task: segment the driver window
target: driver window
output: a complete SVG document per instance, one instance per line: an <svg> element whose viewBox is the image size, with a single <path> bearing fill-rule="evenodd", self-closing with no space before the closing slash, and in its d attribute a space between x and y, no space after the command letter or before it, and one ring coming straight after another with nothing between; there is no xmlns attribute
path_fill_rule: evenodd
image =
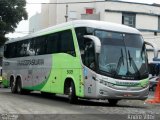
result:
<svg viewBox="0 0 160 120"><path fill-rule="evenodd" d="M90 68L90 69L95 70L95 53L94 44L92 40L88 39L84 39L84 46L85 44L84 51L84 55L82 60L84 64L85 65Z"/></svg>

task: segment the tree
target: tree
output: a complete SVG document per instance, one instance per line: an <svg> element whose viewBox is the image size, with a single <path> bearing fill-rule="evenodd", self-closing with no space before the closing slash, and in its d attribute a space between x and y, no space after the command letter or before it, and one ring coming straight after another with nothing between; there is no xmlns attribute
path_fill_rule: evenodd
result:
<svg viewBox="0 0 160 120"><path fill-rule="evenodd" d="M2 46L7 39L5 36L7 34L11 32L13 33L17 27L18 23L23 20L27 20L28 18L28 14L27 14L25 6L26 6L26 0L0 0L0 46Z"/></svg>

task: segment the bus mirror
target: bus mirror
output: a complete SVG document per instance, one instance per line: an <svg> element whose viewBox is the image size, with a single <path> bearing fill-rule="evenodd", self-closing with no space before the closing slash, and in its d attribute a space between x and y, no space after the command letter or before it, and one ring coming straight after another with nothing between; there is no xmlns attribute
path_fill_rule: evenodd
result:
<svg viewBox="0 0 160 120"><path fill-rule="evenodd" d="M99 38L95 36L91 35L84 35L84 38L91 39L93 42L95 46L95 51L96 53L100 53L101 49L101 42Z"/></svg>
<svg viewBox="0 0 160 120"><path fill-rule="evenodd" d="M156 44L147 42L145 40L145 43L144 41L145 45L151 46L153 48L154 54L154 58L152 59L157 59L158 57L158 50L159 50Z"/></svg>

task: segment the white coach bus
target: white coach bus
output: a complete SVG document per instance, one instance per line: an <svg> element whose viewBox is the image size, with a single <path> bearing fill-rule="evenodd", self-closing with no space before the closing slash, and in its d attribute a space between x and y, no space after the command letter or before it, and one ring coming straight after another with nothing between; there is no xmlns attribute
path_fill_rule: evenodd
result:
<svg viewBox="0 0 160 120"><path fill-rule="evenodd" d="M10 84L12 93L23 93L27 91L40 91L43 93L67 94L71 103L75 102L77 98L98 99L108 99L109 103L115 105L120 99L130 99L143 100L147 98L149 86L148 77L148 64L145 46L145 43L140 32L136 29L127 26L105 22L100 21L82 20L78 20L54 26L32 34L22 38L18 38L7 42L5 45L3 65L3 77Z"/></svg>

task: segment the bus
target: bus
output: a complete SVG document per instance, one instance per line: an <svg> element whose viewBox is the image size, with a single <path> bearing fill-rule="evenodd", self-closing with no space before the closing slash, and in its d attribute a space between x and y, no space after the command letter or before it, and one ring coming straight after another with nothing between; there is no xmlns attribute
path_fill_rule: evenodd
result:
<svg viewBox="0 0 160 120"><path fill-rule="evenodd" d="M160 74L160 60L158 61L149 61L148 65L149 67L149 78L158 77Z"/></svg>
<svg viewBox="0 0 160 120"><path fill-rule="evenodd" d="M147 98L149 89L148 72L148 61L146 52L145 43L140 32L136 29L126 26L112 23L90 20L76 20L69 22L60 24L34 33L24 37L11 40L6 42L4 49L3 72L3 78L8 81L11 88L11 92L23 94L32 91L39 91L43 93L60 94L67 95L70 103L76 103L79 98L86 99L106 99L112 105L116 105L120 99L129 99L144 100Z"/></svg>
<svg viewBox="0 0 160 120"><path fill-rule="evenodd" d="M153 61L149 61L148 65L149 69L149 81L150 85L149 86L149 90L155 91L156 89L157 84L159 79L160 73L160 59L153 59Z"/></svg>

